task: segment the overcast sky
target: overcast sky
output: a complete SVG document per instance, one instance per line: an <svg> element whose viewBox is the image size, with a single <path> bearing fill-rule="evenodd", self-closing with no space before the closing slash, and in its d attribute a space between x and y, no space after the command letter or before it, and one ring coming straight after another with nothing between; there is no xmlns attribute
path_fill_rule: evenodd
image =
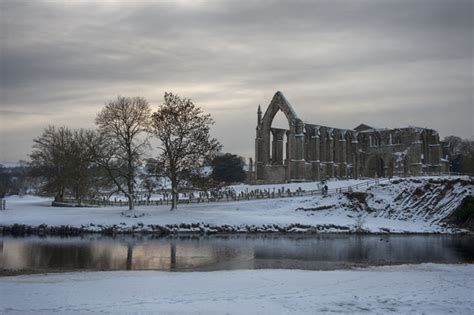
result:
<svg viewBox="0 0 474 315"><path fill-rule="evenodd" d="M32 141L48 124L93 128L95 115L107 101L118 96L142 96L148 99L154 109L163 102L164 91L170 91L192 100L212 115L216 122L211 132L224 144L224 151L240 154L247 158L253 156L257 107L260 103L264 111L276 91L281 90L304 122L354 129L360 122L379 127L404 127L412 125L437 129L441 136L456 135L466 138L473 137L473 0L375 1L161 1L14 1L0 0L1 71L0 112L0 162L26 159L31 150ZM280 116L276 124L284 124Z"/></svg>

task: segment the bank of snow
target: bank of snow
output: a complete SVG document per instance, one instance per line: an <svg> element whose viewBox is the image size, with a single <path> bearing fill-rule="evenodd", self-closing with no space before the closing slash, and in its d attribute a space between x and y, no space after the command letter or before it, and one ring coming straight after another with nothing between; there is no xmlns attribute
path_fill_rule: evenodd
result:
<svg viewBox="0 0 474 315"><path fill-rule="evenodd" d="M458 314L471 314L474 307L474 265L446 265L422 264L372 268L360 270L329 271L275 270L259 270L175 273L147 271L125 272L89 272L37 275L29 275L0 278L2 293L0 312L10 314L49 313L84 313L95 312L118 313L141 313L180 314L184 313L229 314L283 314L349 313Z"/></svg>
<svg viewBox="0 0 474 315"><path fill-rule="evenodd" d="M415 179L399 179L391 183L365 187L351 193L341 193L328 196L313 196L245 201L223 202L182 205L175 211L169 211L169 206L144 206L130 212L123 207L77 208L50 207L51 201L34 198L11 198L7 200L7 211L0 211L0 224L4 232L33 233L56 233L71 234L87 232L123 233L140 232L163 233L269 232L301 233L334 232L353 232L360 229L368 232L415 233L447 233L459 231L444 222L472 191L472 182L467 178L448 179L444 178L417 178Z"/></svg>

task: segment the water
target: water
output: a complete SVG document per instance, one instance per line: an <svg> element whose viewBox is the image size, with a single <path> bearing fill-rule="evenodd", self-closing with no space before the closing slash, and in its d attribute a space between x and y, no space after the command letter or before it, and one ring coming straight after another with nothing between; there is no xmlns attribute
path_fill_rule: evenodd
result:
<svg viewBox="0 0 474 315"><path fill-rule="evenodd" d="M93 235L90 236L61 238L57 237L4 237L0 238L0 269L5 273L12 270L17 273L74 271L87 270L142 270L197 271L276 268L316 270L331 270L365 266L431 262L438 263L474 263L474 236L407 235L393 236L361 235L335 235L301 236L266 235L247 235L188 237L167 237L163 238L122 236L116 238Z"/></svg>

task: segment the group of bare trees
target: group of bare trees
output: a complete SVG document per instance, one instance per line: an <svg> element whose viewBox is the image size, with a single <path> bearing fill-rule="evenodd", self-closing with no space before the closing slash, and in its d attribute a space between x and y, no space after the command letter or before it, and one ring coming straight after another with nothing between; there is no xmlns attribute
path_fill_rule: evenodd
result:
<svg viewBox="0 0 474 315"><path fill-rule="evenodd" d="M449 136L444 138L443 143L443 152L445 156L447 156L450 163L450 171L460 173L474 174L474 139L463 139L459 137L455 136Z"/></svg>
<svg viewBox="0 0 474 315"><path fill-rule="evenodd" d="M221 148L220 142L210 136L210 126L214 123L210 116L206 114L189 99L182 99L173 93L165 93L164 102L153 114L150 104L142 97L119 97L107 103L97 115L95 121L97 130L72 130L66 127L47 127L40 136L34 139L33 151L30 156L31 160L31 172L33 176L42 178L44 192L54 194L56 203L63 201L67 193L80 203L85 196L92 197L106 190L119 192L127 197L130 210L134 209L134 200L140 167L151 148L149 139L153 137L159 140L159 152L155 157L148 159L147 170L155 176L165 176L171 181L172 210L177 207L180 187L190 182L193 175L207 161L211 161ZM150 179L141 177L143 182L150 184Z"/></svg>

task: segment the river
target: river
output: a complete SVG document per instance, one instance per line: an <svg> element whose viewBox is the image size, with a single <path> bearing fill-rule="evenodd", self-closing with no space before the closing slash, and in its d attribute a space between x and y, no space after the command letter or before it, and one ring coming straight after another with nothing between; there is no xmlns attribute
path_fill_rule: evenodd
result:
<svg viewBox="0 0 474 315"><path fill-rule="evenodd" d="M339 234L307 235L269 235L223 235L195 237L178 237L128 236L110 237L94 235L88 235L80 237L16 237L5 236L0 238L0 267L4 274L14 270L16 274L36 272L51 272L109 270L155 270L178 271L202 271L270 268L316 270L331 270L378 265L433 263L474 263L474 236L424 235L357 235Z"/></svg>

